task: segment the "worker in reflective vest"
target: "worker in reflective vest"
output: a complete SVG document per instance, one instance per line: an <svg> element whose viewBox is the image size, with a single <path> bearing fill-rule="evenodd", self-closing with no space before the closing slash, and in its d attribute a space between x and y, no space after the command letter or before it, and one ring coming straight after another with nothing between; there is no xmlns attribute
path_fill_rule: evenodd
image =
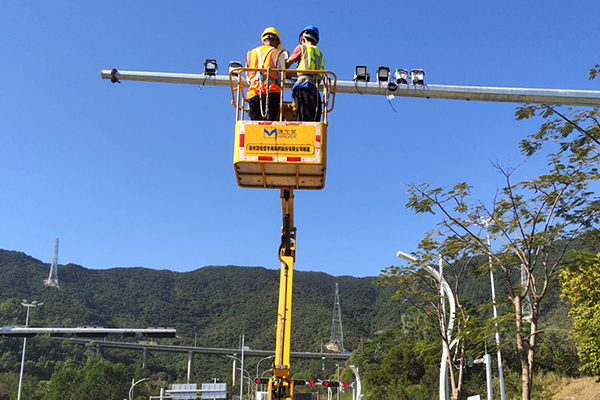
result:
<svg viewBox="0 0 600 400"><path fill-rule="evenodd" d="M278 119L281 94L281 78L280 73L268 72L258 72L249 72L247 76L250 86L247 92L247 98L249 102L249 116L251 120L263 120L274 121ZM246 67L251 68L262 68L285 69L285 59L284 52L280 50L281 42L279 34L275 28L271 27L263 31L261 38L263 45L253 49L247 53Z"/></svg>
<svg viewBox="0 0 600 400"><path fill-rule="evenodd" d="M296 116L299 121L319 121L321 116L321 98L317 87L322 78L322 74L314 73L298 73L298 79L292 89L292 96L294 100L296 108ZM319 40L319 31L314 25L308 25L301 33L299 39L300 43L294 50L291 55L286 61L286 68L296 62L298 63L297 69L302 70L324 70L324 59L323 55L316 45Z"/></svg>

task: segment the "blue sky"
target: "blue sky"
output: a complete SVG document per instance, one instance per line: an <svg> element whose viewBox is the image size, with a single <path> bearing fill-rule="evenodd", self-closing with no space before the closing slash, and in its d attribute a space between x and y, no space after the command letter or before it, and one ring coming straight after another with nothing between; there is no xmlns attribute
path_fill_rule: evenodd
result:
<svg viewBox="0 0 600 400"><path fill-rule="evenodd" d="M431 1L391 3L303 1L223 2L194 1L80 2L8 2L0 15L0 140L0 248L20 251L50 263L55 236L60 236L59 264L73 263L96 269L139 266L185 272L208 265L234 265L279 268L277 257L281 222L279 191L238 188L232 165L235 115L227 88L123 81L119 86L99 78L102 69L166 72L202 73L205 58L216 58L223 73L229 60L243 60L247 50L258 45L261 31L274 25L282 36L283 46L293 50L300 30L309 23L319 27L326 66L342 80L352 80L354 65L367 65L372 74L378 66L424 70L427 84L600 90L599 81L588 81L587 70L600 62L598 55L600 2L594 1ZM395 114L385 97L340 94L330 118L327 183L323 191L295 191L295 222L298 229L296 269L340 275L373 276L396 262L396 250L413 251L425 232L433 228L437 218L415 215L406 208L406 184L427 182L441 187L468 180L477 198L489 203L502 179L489 162L519 164L518 141L539 127L540 121L514 122L515 104L398 98L392 100ZM518 172L523 176L537 173L544 160L532 160Z"/></svg>

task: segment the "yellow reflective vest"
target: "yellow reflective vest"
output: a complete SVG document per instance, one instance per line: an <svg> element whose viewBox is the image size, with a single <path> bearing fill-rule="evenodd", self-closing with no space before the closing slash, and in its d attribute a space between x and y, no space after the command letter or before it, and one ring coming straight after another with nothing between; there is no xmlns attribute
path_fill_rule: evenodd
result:
<svg viewBox="0 0 600 400"><path fill-rule="evenodd" d="M324 70L324 57L320 50L316 46L304 44L301 45L301 56L298 62L297 69L302 70ZM312 80L314 84L320 82L321 74L314 74Z"/></svg>
<svg viewBox="0 0 600 400"><path fill-rule="evenodd" d="M257 95L267 93L267 83L269 93L277 93L281 92L281 79L279 73L272 73L260 72L255 71L253 72L248 72L248 78L250 85L247 94L247 98L249 99ZM251 50L247 54L246 64L248 68L278 68L277 63L280 56L282 56L282 51L270 46L263 45ZM279 68L285 68L283 65Z"/></svg>

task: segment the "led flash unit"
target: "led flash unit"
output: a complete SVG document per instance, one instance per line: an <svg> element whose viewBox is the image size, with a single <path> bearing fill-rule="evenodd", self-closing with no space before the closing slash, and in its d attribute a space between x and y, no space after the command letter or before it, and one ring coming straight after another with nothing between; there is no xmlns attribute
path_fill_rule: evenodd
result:
<svg viewBox="0 0 600 400"><path fill-rule="evenodd" d="M367 67L365 66L356 66L355 71L354 81L357 82L369 82L370 80L370 75L367 71Z"/></svg>
<svg viewBox="0 0 600 400"><path fill-rule="evenodd" d="M217 74L217 68L218 70L217 61L214 59L206 59L205 63L204 64L204 74L206 75L213 76Z"/></svg>
<svg viewBox="0 0 600 400"><path fill-rule="evenodd" d="M377 70L377 82L380 83L384 83L388 82L390 73L390 69L387 67L380 66Z"/></svg>

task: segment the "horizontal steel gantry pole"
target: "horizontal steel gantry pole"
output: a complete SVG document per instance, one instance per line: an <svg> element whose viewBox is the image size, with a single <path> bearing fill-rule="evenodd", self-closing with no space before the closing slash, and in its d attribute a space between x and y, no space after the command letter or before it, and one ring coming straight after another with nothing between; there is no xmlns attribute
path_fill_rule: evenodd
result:
<svg viewBox="0 0 600 400"><path fill-rule="evenodd" d="M396 90L389 90L388 85L372 82L337 81L336 93L358 94L424 98L465 100L514 103L527 103L557 105L600 107L600 91L553 89L514 88L440 85L424 85L398 84ZM210 76L203 74L192 74L131 71L101 70L102 79L113 79L135 81L173 83L213 86L230 86L229 76L220 75ZM288 89L293 85L293 81L286 81L284 85Z"/></svg>

